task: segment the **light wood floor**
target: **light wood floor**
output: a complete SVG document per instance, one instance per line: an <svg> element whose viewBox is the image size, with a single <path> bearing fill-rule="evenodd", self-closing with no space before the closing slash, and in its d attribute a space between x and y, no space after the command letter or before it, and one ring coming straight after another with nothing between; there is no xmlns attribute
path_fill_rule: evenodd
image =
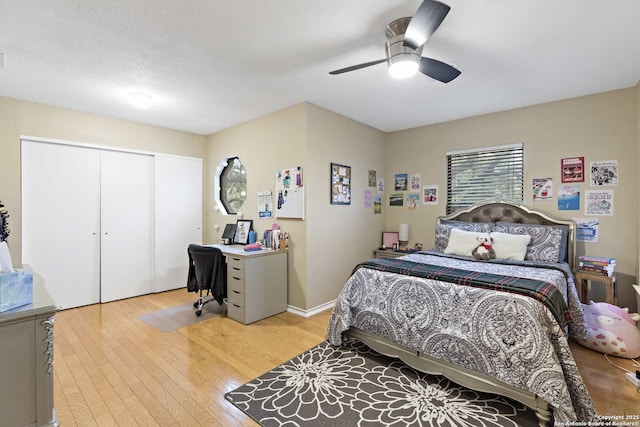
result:
<svg viewBox="0 0 640 427"><path fill-rule="evenodd" d="M250 325L243 325L225 317L219 317L168 333L163 333L137 319L138 315L193 301L195 294L177 290L103 304L99 304L61 311L57 314L55 325L54 391L55 405L62 427L115 426L256 426L254 422L224 399L224 394L295 356L325 339L330 310L309 318L284 313ZM623 372L609 365L599 353L574 345L574 353L589 391L600 414L605 415L640 414L640 395L624 377ZM613 358L617 362L631 370L631 361Z"/></svg>

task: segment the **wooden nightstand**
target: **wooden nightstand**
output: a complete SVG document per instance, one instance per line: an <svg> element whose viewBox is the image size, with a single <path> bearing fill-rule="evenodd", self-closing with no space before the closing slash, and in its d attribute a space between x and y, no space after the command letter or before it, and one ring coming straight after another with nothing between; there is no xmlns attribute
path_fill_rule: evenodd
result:
<svg viewBox="0 0 640 427"><path fill-rule="evenodd" d="M398 252L391 249L381 250L383 249L375 249L374 252L376 258L395 258L409 254L406 252Z"/></svg>
<svg viewBox="0 0 640 427"><path fill-rule="evenodd" d="M616 279L615 275L606 276L579 271L575 273L575 280L579 297L582 303L588 303L587 299L588 297L588 281L604 283L606 287L605 290L605 301L610 304L617 305Z"/></svg>

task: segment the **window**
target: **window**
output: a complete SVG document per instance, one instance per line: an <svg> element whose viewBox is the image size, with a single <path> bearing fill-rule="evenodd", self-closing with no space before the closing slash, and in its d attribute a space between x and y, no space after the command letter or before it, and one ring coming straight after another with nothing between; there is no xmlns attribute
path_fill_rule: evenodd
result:
<svg viewBox="0 0 640 427"><path fill-rule="evenodd" d="M447 153L448 174L447 179L447 213L449 214L484 200L497 197L520 202L523 202L523 143L509 145L451 152Z"/></svg>
<svg viewBox="0 0 640 427"><path fill-rule="evenodd" d="M246 198L247 187L246 172L244 167L237 156L224 158L216 169L215 184L215 193L216 203L218 207L223 214L238 214Z"/></svg>

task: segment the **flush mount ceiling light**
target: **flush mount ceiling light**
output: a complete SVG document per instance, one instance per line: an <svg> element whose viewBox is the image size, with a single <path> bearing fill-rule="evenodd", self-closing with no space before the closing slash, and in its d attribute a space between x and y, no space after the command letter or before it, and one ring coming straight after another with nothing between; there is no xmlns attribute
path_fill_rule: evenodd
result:
<svg viewBox="0 0 640 427"><path fill-rule="evenodd" d="M152 105L154 101L153 97L147 94L139 92L129 92L128 95L129 102L133 105L139 108L148 108Z"/></svg>

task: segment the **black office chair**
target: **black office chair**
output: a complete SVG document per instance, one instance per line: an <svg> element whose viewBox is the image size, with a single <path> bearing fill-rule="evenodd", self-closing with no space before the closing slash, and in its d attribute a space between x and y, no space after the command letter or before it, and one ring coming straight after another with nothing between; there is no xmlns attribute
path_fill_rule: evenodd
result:
<svg viewBox="0 0 640 427"><path fill-rule="evenodd" d="M199 292L199 297L194 303L195 312L196 316L200 316L204 305L212 301L217 301L221 306L226 303L226 271L224 259L222 252L218 248L210 246L203 246L196 244L190 244L188 248L189 266L187 288L188 292ZM205 290L207 294L203 294Z"/></svg>

